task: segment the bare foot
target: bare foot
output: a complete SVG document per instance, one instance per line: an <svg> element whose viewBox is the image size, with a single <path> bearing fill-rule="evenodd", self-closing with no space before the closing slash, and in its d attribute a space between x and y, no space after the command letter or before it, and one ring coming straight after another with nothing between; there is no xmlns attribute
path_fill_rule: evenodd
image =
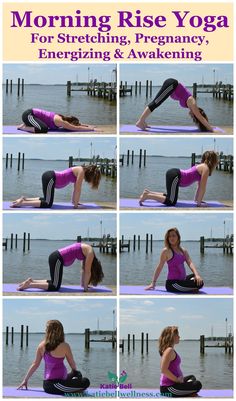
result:
<svg viewBox="0 0 236 401"><path fill-rule="evenodd" d="M30 284L34 281L33 280L32 278L28 278L28 279L19 284L18 288L16 289L19 291L29 288Z"/></svg>
<svg viewBox="0 0 236 401"><path fill-rule="evenodd" d="M144 131L145 130L149 127L148 126L145 121L139 120L136 122L136 127L137 127Z"/></svg>
<svg viewBox="0 0 236 401"><path fill-rule="evenodd" d="M25 124L23 123L18 126L17 127L18 130L24 130L25 126Z"/></svg>
<svg viewBox="0 0 236 401"><path fill-rule="evenodd" d="M147 189L145 189L139 199L139 204L142 205L142 202L146 200L150 191Z"/></svg>
<svg viewBox="0 0 236 401"><path fill-rule="evenodd" d="M15 208L13 207L20 207L23 202L25 199L25 198L26 197L22 196L11 203L13 204L9 207Z"/></svg>

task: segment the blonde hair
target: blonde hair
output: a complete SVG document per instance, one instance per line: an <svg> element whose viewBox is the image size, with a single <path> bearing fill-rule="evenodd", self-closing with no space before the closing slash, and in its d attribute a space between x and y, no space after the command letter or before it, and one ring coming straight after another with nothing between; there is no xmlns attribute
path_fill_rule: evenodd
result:
<svg viewBox="0 0 236 401"><path fill-rule="evenodd" d="M206 163L209 169L209 175L213 174L212 173L212 172L218 163L218 154L214 151L205 151L202 156L201 163Z"/></svg>
<svg viewBox="0 0 236 401"><path fill-rule="evenodd" d="M85 165L83 166L84 172L84 177L85 181L91 184L92 189L98 189L100 183L101 177L101 173L100 169L97 165L93 164L91 165Z"/></svg>
<svg viewBox="0 0 236 401"><path fill-rule="evenodd" d="M63 343L65 339L63 326L61 322L57 320L49 320L47 323L46 327L45 340L45 349L48 353L49 352L56 349L59 344Z"/></svg>
<svg viewBox="0 0 236 401"><path fill-rule="evenodd" d="M169 347L173 347L174 343L174 336L179 334L177 326L169 326L165 328L164 328L159 338L159 354L162 356L165 350Z"/></svg>

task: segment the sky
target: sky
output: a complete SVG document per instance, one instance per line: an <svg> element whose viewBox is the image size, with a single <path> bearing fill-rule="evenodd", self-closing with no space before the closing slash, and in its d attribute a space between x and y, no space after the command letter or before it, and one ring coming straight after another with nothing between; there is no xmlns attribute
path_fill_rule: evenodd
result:
<svg viewBox="0 0 236 401"><path fill-rule="evenodd" d="M60 65L59 63L55 64L39 64L36 63L32 64L3 64L3 83L6 79L13 80L13 83L17 83L17 78L24 78L26 84L66 84L66 82L70 80L73 82L86 82L92 79L97 79L100 83L101 81L110 82L114 82L116 75L114 71L116 64L78 64L74 65L70 64L66 64Z"/></svg>
<svg viewBox="0 0 236 401"><path fill-rule="evenodd" d="M228 329L233 327L233 304L232 299L221 299L217 298L211 299L188 298L188 300L174 297L167 299L155 299L151 298L141 299L124 299L120 300L120 337L127 339L128 334L135 334L139 339L141 336L141 332L149 333L149 339L157 339L162 331L165 327L174 325L179 327L180 337L183 339L199 339L200 335L211 336L211 329L213 325L213 331L215 336L225 336L226 330L226 324L225 320L227 317Z"/></svg>
<svg viewBox="0 0 236 401"><path fill-rule="evenodd" d="M99 326L100 330L113 330L113 310L116 310L116 303L114 299L75 299L53 299L47 300L42 298L38 299L24 300L26 299L5 299L3 303L3 330L7 326L13 326L16 332L20 330L20 325L24 324L29 326L29 332L43 332L47 321L53 319L60 320L63 324L65 333L77 333L84 332L85 328L89 328L92 330L97 330L97 319L99 319Z"/></svg>
<svg viewBox="0 0 236 401"><path fill-rule="evenodd" d="M3 145L3 155L12 153L13 157L17 157L19 151L20 152L25 153L25 158L39 158L47 160L53 160L60 159L67 160L70 156L79 157L89 157L94 154L103 157L114 158L116 151L116 138L5 138Z"/></svg>
<svg viewBox="0 0 236 401"><path fill-rule="evenodd" d="M142 84L146 84L146 80L153 80L153 86L159 86L168 78L174 78L186 85L193 85L195 82L199 84L205 83L206 84L213 84L214 82L221 81L225 84L233 84L233 64L185 64L181 63L177 64L170 65L172 64L126 64L121 66L120 71L120 79L123 81L127 81L128 85L134 84L136 80L142 82Z"/></svg>
<svg viewBox="0 0 236 401"><path fill-rule="evenodd" d="M173 213L169 214L163 213L164 214L146 213L120 213L120 236L124 235L125 239L133 239L133 235L136 234L136 239L139 234L143 240L146 238L146 233L153 234L153 239L164 241L164 237L167 230L172 227L176 227L179 229L182 240L199 240L200 236L211 237L211 232L213 237L223 237L225 231L225 235L233 233L233 214L223 213L198 213L197 215L193 213Z"/></svg>
<svg viewBox="0 0 236 401"><path fill-rule="evenodd" d="M180 138L173 137L169 138L148 138L148 142L146 138L120 138L120 154L127 154L127 150L129 149L131 155L131 151L134 150L135 154L139 154L139 149L146 149L147 153L147 156L153 155L172 156L182 156L191 157L192 153L200 154L207 150L211 150L222 151L226 154L233 154L233 140L230 138L215 138L211 137L205 138Z"/></svg>
<svg viewBox="0 0 236 401"><path fill-rule="evenodd" d="M24 232L30 233L32 239L43 238L54 240L56 239L61 240L72 239L76 240L78 235L87 236L89 231L89 236L99 237L103 234L109 234L113 237L116 236L116 214L100 214L102 213L90 214L84 213L77 216L70 214L46 214L40 215L36 213L32 214L24 213L3 214L3 238L10 237L10 233L18 234L18 238L22 238Z"/></svg>

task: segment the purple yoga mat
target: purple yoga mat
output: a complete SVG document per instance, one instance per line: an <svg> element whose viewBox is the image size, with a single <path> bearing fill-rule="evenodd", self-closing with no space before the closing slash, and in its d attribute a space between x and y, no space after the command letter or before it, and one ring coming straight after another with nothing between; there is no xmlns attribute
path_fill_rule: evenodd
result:
<svg viewBox="0 0 236 401"><path fill-rule="evenodd" d="M3 134L20 134L18 135L27 134L33 134L23 130L18 130L16 126L12 125L9 126L3 126ZM50 130L49 129L48 134L58 134L62 133L73 134L77 134L85 132L94 132L93 130L89 129L85 129L77 131L70 131L65 129L59 128L61 129L54 130ZM48 135L46 134L40 134L39 132L39 135Z"/></svg>
<svg viewBox="0 0 236 401"><path fill-rule="evenodd" d="M124 199L120 199L120 208L136 208L141 209L144 207L161 208L159 207L168 208L197 208L196 204L194 201L188 200L182 200L177 202L175 206L166 206L166 205L156 201L152 200L148 200L144 201L142 206L140 206L139 201L138 199L126 198L122 198ZM225 207L227 206L222 203L217 201L208 201L206 202L209 208L210 207L214 207L216 208ZM204 210L204 207L200 208Z"/></svg>
<svg viewBox="0 0 236 401"><path fill-rule="evenodd" d="M21 398L59 398L64 397L59 395L46 394L42 388L34 388L26 390L18 390L13 387L3 387L3 397L14 398L16 397ZM132 399L134 398L147 399L156 398L166 398L160 396L159 389L139 389L123 390L123 389L119 391L119 397L122 398ZM229 389L203 389L197 394L201 397L210 398L233 398L233 390ZM84 397L88 398L89 396L99 398L104 398L114 397L117 393L114 389L110 389L88 388L84 393ZM83 398L83 394L78 394L78 398Z"/></svg>
<svg viewBox="0 0 236 401"><path fill-rule="evenodd" d="M9 206L13 203L8 201L3 201L3 210L44 210L42 211L49 210L72 210L91 209L102 209L102 207L94 203L85 203L78 208L79 209L74 209L72 204L68 203L64 203L60 202L53 204L52 208L48 209L34 208L30 206L26 206L18 208L12 208Z"/></svg>
<svg viewBox="0 0 236 401"><path fill-rule="evenodd" d="M39 289L34 289L36 288L29 289L22 291L17 291L18 284L9 283L5 283L4 285L3 283L3 292L4 292L8 293L13 292L21 293L19 292L30 293L38 293L45 292L46 294L46 291ZM73 285L64 285L66 286L62 286L58 292L63 293L76 293L74 292L82 293L84 292L82 287L78 285L77 286ZM94 292L99 293L97 292L103 293L112 292L112 290L104 286L96 286L98 287L93 287L88 291L92 293Z"/></svg>
<svg viewBox="0 0 236 401"><path fill-rule="evenodd" d="M197 127L193 126L151 126L145 130L142 130L138 128L134 125L121 125L120 129L120 133L132 133L145 134L170 133L200 133L199 129ZM220 132L218 133L225 133L225 131L218 127L213 128Z"/></svg>
<svg viewBox="0 0 236 401"><path fill-rule="evenodd" d="M41 388L30 388L27 390L17 390L16 388L12 387L4 387L3 390L3 397L6 397L10 398L14 397L23 398L59 398L63 397L64 399L68 398L68 397L57 395L49 394L45 393L43 389ZM89 398L89 396L99 398L101 393L101 398L103 393L104 395L105 393L104 397L109 398L109 397L113 397L114 399L115 390L113 389L102 389L104 390L97 388L88 388L88 389L83 392L83 393L80 393L76 396L75 394L73 398L83 398L84 393L84 397Z"/></svg>
<svg viewBox="0 0 236 401"><path fill-rule="evenodd" d="M120 294L123 295L174 295L193 294L191 293L177 293L167 292L165 288L166 287L158 286L158 288L154 290L145 290L145 286L129 286L121 285L120 288ZM200 294L215 295L233 295L233 289L229 287L205 287L205 286L197 293L193 293L197 295L197 294L202 295Z"/></svg>

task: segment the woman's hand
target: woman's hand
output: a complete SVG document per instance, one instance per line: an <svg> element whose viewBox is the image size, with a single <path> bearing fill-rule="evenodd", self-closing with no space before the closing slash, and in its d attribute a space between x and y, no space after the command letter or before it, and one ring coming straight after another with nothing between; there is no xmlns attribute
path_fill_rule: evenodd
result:
<svg viewBox="0 0 236 401"><path fill-rule="evenodd" d="M23 380L19 387L18 386L17 390L22 389L25 387L26 390L28 390L28 381L27 380Z"/></svg>
<svg viewBox="0 0 236 401"><path fill-rule="evenodd" d="M184 380L183 376L179 376L177 379L176 383L183 383L184 381Z"/></svg>
<svg viewBox="0 0 236 401"><path fill-rule="evenodd" d="M201 285L203 282L203 280L200 275L196 274L195 277L195 282L198 284L196 285Z"/></svg>
<svg viewBox="0 0 236 401"><path fill-rule="evenodd" d="M208 206L207 202L202 201L199 203L197 203L197 207L208 207Z"/></svg>
<svg viewBox="0 0 236 401"><path fill-rule="evenodd" d="M155 284L151 283L149 286L145 287L145 290L155 290L155 286L157 286Z"/></svg>

